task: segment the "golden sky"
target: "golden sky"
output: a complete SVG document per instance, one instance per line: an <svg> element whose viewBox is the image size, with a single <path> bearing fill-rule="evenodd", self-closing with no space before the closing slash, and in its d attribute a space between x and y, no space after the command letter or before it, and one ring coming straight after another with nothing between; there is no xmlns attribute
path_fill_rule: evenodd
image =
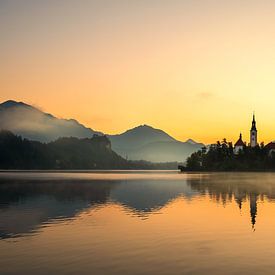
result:
<svg viewBox="0 0 275 275"><path fill-rule="evenodd" d="M61 0L57 1L27 0L0 0L0 100L14 99L38 106L43 110L62 118L74 118L89 127L107 133L118 133L141 124L147 124L164 130L181 141L189 138L208 143L226 137L230 140L237 140L240 130L247 141L253 112L255 109L260 141L275 140L275 31L275 1L213 1L147 0L129 1L115 0L81 1Z"/></svg>

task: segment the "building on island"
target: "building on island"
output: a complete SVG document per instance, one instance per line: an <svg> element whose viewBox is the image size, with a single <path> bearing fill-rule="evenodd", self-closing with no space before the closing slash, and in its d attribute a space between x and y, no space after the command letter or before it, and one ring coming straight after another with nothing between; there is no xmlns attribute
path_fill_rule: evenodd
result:
<svg viewBox="0 0 275 275"><path fill-rule="evenodd" d="M258 146L257 135L257 130L256 125L255 114L253 114L252 127L251 125L250 136L250 142L249 146L251 147L255 147ZM244 141L243 143L242 137L242 134L240 134L240 136L237 142L235 143L234 148L234 153L237 154L241 151L243 150L246 145Z"/></svg>
<svg viewBox="0 0 275 275"><path fill-rule="evenodd" d="M240 132L240 136L237 142L235 143L234 148L234 153L237 154L244 148L245 144L242 139L242 135Z"/></svg>
<svg viewBox="0 0 275 275"><path fill-rule="evenodd" d="M257 140L257 131L256 127L255 114L253 114L252 126L250 132L250 146L252 147L256 147L258 145Z"/></svg>
<svg viewBox="0 0 275 275"><path fill-rule="evenodd" d="M259 144L257 138L258 138L257 133L256 122L255 118L255 114L253 114L252 124L250 132L250 142L248 146L249 146L252 148L253 148L260 145ZM240 136L237 142L235 143L234 148L234 154L238 154L243 150L246 145L246 144L242 139L242 134L240 134ZM269 143L264 147L268 153L269 156L275 156L275 141L273 141Z"/></svg>

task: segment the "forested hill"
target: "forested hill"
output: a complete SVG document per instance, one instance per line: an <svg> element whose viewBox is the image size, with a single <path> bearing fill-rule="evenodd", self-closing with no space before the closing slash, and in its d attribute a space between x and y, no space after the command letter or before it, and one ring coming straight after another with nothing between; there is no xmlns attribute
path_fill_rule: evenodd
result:
<svg viewBox="0 0 275 275"><path fill-rule="evenodd" d="M95 135L91 138L80 139L72 137L60 138L53 142L47 143L43 143L36 141L31 141L16 135L9 131L0 131L0 169L175 169L177 164L175 163L159 164L155 164L147 162L138 162L128 161L117 154L111 149L111 144L109 140L106 136L99 136Z"/></svg>

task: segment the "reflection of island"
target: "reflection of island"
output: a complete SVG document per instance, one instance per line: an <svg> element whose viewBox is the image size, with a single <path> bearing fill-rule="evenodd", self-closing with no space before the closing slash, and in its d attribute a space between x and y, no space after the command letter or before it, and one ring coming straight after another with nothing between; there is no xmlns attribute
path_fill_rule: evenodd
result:
<svg viewBox="0 0 275 275"><path fill-rule="evenodd" d="M232 201L234 199L238 205L241 210L243 202L249 201L250 205L250 211L252 228L256 227L255 226L257 213L257 204L258 200L263 201L265 197L269 200L275 200L275 188L274 175L265 173L257 173L253 174L249 173L215 173L206 175L200 178L191 178L187 180L187 183L192 189L197 191L201 194L208 194L212 199L225 204Z"/></svg>

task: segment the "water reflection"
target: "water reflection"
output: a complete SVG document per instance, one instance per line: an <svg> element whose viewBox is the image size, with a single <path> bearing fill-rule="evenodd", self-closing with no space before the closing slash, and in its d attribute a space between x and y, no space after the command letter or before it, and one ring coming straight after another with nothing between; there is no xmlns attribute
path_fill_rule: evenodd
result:
<svg viewBox="0 0 275 275"><path fill-rule="evenodd" d="M275 199L275 178L273 174L238 174L219 174L183 175L176 174L164 179L133 178L126 175L123 179L113 179L110 173L110 180L85 177L85 178L69 177L47 180L45 176L40 179L24 179L24 175L13 178L0 177L0 238L5 239L18 237L24 235L37 233L41 227L53 223L73 219L86 209L96 209L101 206L115 203L123 206L127 214L149 219L152 214L161 213L161 209L177 198L182 197L191 201L195 198L209 196L210 200L226 205L230 202L235 201L241 210L244 202L249 201L252 228L255 229L257 213L257 202L266 199L271 201Z"/></svg>
<svg viewBox="0 0 275 275"><path fill-rule="evenodd" d="M114 182L103 181L98 185L85 181L80 182L74 181L37 181L20 181L6 180L0 182L0 238L4 238L17 237L23 234L31 233L35 233L40 225L59 220L67 220L72 218L82 211L91 207L95 207L105 203L109 197L111 188L115 186Z"/></svg>
<svg viewBox="0 0 275 275"><path fill-rule="evenodd" d="M193 190L197 190L202 196L208 194L212 200L223 203L225 205L230 202L234 199L238 205L240 210L241 210L244 202L249 201L250 207L251 224L253 229L255 229L256 220L257 212L257 202L259 201L263 202L265 198L266 199L272 202L275 198L275 178L273 173L212 173L214 174L205 175L200 178L191 179L187 179L187 183Z"/></svg>

